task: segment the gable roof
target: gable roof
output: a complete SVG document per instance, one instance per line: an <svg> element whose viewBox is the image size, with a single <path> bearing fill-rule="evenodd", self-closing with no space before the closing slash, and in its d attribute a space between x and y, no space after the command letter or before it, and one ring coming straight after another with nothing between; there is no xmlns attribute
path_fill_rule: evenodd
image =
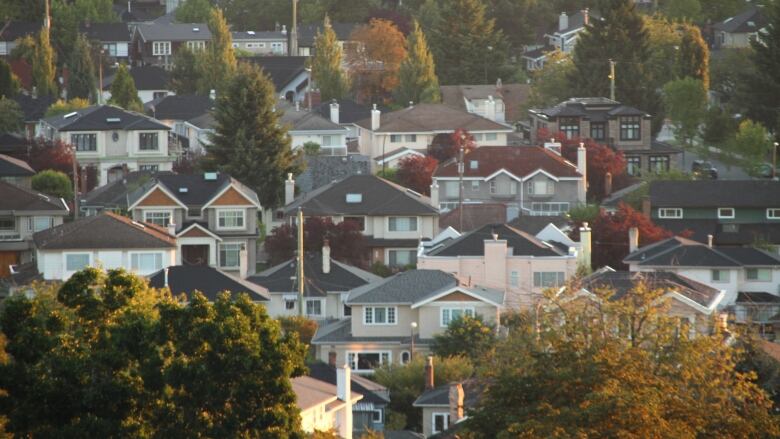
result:
<svg viewBox="0 0 780 439"><path fill-rule="evenodd" d="M432 251L428 256L444 256L448 257L463 256L484 256L484 241L493 239L493 233L497 234L498 240L507 240L507 247L512 249L512 255L517 256L552 257L568 255L560 249L541 240L530 234L506 224L490 224L465 234L458 238L451 241L442 247Z"/></svg>
<svg viewBox="0 0 780 439"><path fill-rule="evenodd" d="M270 300L267 290L260 286L244 280L212 267L206 266L194 266L180 265L178 266L171 266L158 271L149 276L149 286L156 288L168 287L173 295L184 293L191 300L193 294L196 290L201 292L209 301L214 302L222 291L229 291L234 299L238 294L247 293L252 301L266 301ZM166 269L167 271L167 285L166 284Z"/></svg>
<svg viewBox="0 0 780 439"><path fill-rule="evenodd" d="M468 112L442 104L421 103L413 106L380 115L380 127L374 132L385 133L422 132L453 132L460 128L473 132L489 131L494 132L513 132L512 128L508 126ZM371 131L371 117L357 122L362 127Z"/></svg>
<svg viewBox="0 0 780 439"><path fill-rule="evenodd" d="M158 226L134 221L126 217L107 212L99 215L81 218L77 220L35 233L34 238L37 249L44 250L93 249L138 249L145 248L160 249L174 248L176 244L175 238L168 234L166 230Z"/></svg>
<svg viewBox="0 0 780 439"><path fill-rule="evenodd" d="M62 198L51 197L35 191L11 184L4 181L0 181L0 212L13 212L17 213L26 212L55 212L62 215L68 214L69 209Z"/></svg>
<svg viewBox="0 0 780 439"><path fill-rule="evenodd" d="M757 5L752 5L737 15L726 19L712 26L714 30L730 33L755 33L762 29L768 25L768 19L763 6Z"/></svg>
<svg viewBox="0 0 780 439"><path fill-rule="evenodd" d="M503 170L519 178L524 178L540 170L558 178L563 177L582 177L575 165L549 149L535 146L520 146L516 147L504 146L483 146L473 150L464 157L464 177L478 177L487 178ZM434 177L458 177L458 163L454 161L448 161L438 167L434 173ZM473 169L471 163L477 161L477 168Z"/></svg>
<svg viewBox="0 0 780 439"><path fill-rule="evenodd" d="M528 101L530 93L530 84L475 84L473 85L448 85L440 86L443 104L466 111L466 104L464 99L472 100L475 99L486 99L490 96L503 100L505 117L507 121L516 121L521 119L525 119L526 115L521 111L521 107Z"/></svg>
<svg viewBox="0 0 780 439"><path fill-rule="evenodd" d="M495 224L507 222L508 217L508 208L506 204L500 203L489 203L467 204L464 203L462 207L463 215L463 230L460 232L468 232L482 227L489 224ZM439 228L443 230L449 227L456 229L460 229L461 217L461 207L458 206L446 212L441 213L439 219Z"/></svg>
<svg viewBox="0 0 780 439"><path fill-rule="evenodd" d="M679 237L674 237L640 248L626 257L623 263L635 263L641 266L679 267L715 267L734 268L750 266L780 266L780 257L758 249L749 247L710 247L706 244Z"/></svg>
<svg viewBox="0 0 780 439"><path fill-rule="evenodd" d="M131 67L129 72L134 81L137 90L141 91L146 90L169 90L170 73L162 67L151 65ZM109 91L116 77L116 73L112 73L104 78L103 83L103 90Z"/></svg>
<svg viewBox="0 0 780 439"><path fill-rule="evenodd" d="M360 104L350 99L334 99L329 102L323 102L313 110L326 119L330 119L330 104L335 101L339 106L339 124L352 124L371 116L371 109L369 106Z"/></svg>
<svg viewBox="0 0 780 439"><path fill-rule="evenodd" d="M296 401L299 409L303 411L338 400L338 391L336 386L316 379L309 376L300 376L290 379L293 390L296 396ZM351 401L355 402L362 399L363 395L356 392L351 392Z"/></svg>
<svg viewBox="0 0 780 439"><path fill-rule="evenodd" d="M338 133L346 133L347 129L333 122L328 118L322 116L318 113L295 107L285 100L277 103L276 110L281 110L280 123L289 127L289 131L334 131Z"/></svg>
<svg viewBox="0 0 780 439"><path fill-rule="evenodd" d="M130 33L127 23L117 22L115 23L83 23L80 27L80 32L85 34L87 38L104 42L130 42Z"/></svg>
<svg viewBox="0 0 780 439"><path fill-rule="evenodd" d="M154 173L147 171L134 171L127 174L122 178L96 188L84 195L81 202L81 206L95 207L111 209L115 208L124 210L128 208L128 198L129 194L135 191L154 178Z"/></svg>
<svg viewBox="0 0 780 439"><path fill-rule="evenodd" d="M164 19L161 21L156 21L136 24L136 31L144 42L155 41L211 41L212 35L206 23L195 23L191 24L183 23L174 23ZM160 20L166 16L158 18Z"/></svg>
<svg viewBox="0 0 780 439"><path fill-rule="evenodd" d="M0 177L23 177L35 175L35 171L24 161L4 154L0 154Z"/></svg>
<svg viewBox="0 0 780 439"><path fill-rule="evenodd" d="M213 107L214 103L208 96L192 95L168 95L154 100L145 104L147 114L154 117L159 120L176 120L185 121L199 117L210 112Z"/></svg>
<svg viewBox="0 0 780 439"><path fill-rule="evenodd" d="M128 196L128 203L131 208L152 191L155 186L159 184L180 203L188 207L200 207L205 205L231 186L235 188L252 202L259 205L259 199L255 192L242 184L237 180L225 174L217 173L213 180L206 179L205 174L183 174L159 173L151 180Z"/></svg>
<svg viewBox="0 0 780 439"><path fill-rule="evenodd" d="M385 405L390 401L384 394L389 392L386 387L368 379L367 377L356 374L351 374L351 385L353 390L363 395L363 402L368 402ZM309 371L308 376L321 381L334 385L337 383L337 368L321 362L308 365Z"/></svg>
<svg viewBox="0 0 780 439"><path fill-rule="evenodd" d="M289 215L294 214L300 206L306 216L322 216L346 214L357 215L438 215L438 210L431 206L429 198L425 197L410 190L373 175L356 174L317 189L298 198L285 208L285 213ZM347 194L360 194L362 199L359 203L348 203L346 199Z"/></svg>
<svg viewBox="0 0 780 439"><path fill-rule="evenodd" d="M58 115L43 119L48 124L61 132L76 131L102 131L125 130L171 130L168 126L152 118L111 105L95 105L63 115Z"/></svg>
<svg viewBox="0 0 780 439"><path fill-rule="evenodd" d="M300 74L305 72L307 57L301 56L262 56L260 57L243 57L239 58L240 61L253 63L261 67L266 74L268 74L275 87L277 92L283 89Z"/></svg>
<svg viewBox="0 0 780 439"><path fill-rule="evenodd" d="M661 207L713 207L731 207L735 208L746 207L762 208L773 207L780 207L780 181L762 180L696 180L692 181L650 181L649 194L652 208Z"/></svg>

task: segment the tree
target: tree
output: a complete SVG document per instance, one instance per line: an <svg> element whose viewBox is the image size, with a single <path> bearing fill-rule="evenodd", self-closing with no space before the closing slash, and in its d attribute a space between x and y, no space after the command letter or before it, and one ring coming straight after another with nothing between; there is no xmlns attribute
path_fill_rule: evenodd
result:
<svg viewBox="0 0 780 439"><path fill-rule="evenodd" d="M712 107L706 111L704 119L704 126L702 134L702 140L705 146L721 146L733 139L736 134L738 128L738 124L736 119L721 107Z"/></svg>
<svg viewBox="0 0 780 439"><path fill-rule="evenodd" d="M5 97L0 97L0 133L15 133L21 131L24 126L24 119L22 111L17 102Z"/></svg>
<svg viewBox="0 0 780 439"><path fill-rule="evenodd" d="M59 171L49 170L43 170L32 177L32 189L43 193L49 195L67 200L71 200L73 196L73 185L71 179L65 174Z"/></svg>
<svg viewBox="0 0 780 439"><path fill-rule="evenodd" d="M197 54L186 47L181 47L174 56L173 61L174 66L171 71L170 78L170 88L178 95L195 94L198 90L198 84L200 77L200 62Z"/></svg>
<svg viewBox="0 0 780 439"><path fill-rule="evenodd" d="M212 40L203 53L198 53L200 75L198 85L198 92L203 95L208 95L211 90L222 90L223 86L235 72L237 63L232 45L232 37L227 23L220 8L213 8L209 17L208 25L212 35Z"/></svg>
<svg viewBox="0 0 780 439"><path fill-rule="evenodd" d="M771 400L755 383L753 374L741 372L736 368L743 353L725 341L722 332L689 338L679 319L669 312L671 305L664 289L655 289L638 282L623 298L615 298L614 289L596 288L592 298L577 298L578 288L574 284L562 293L548 292L546 301L539 307L538 317L510 334L498 347L495 362L480 375L487 387L476 409L470 413L463 427L473 438L622 437L768 437L780 434L776 417L771 414Z"/></svg>
<svg viewBox="0 0 780 439"><path fill-rule="evenodd" d="M717 93L722 102L730 104L733 99L739 101L738 91L740 91L742 82L746 71L756 69L751 60L752 49L748 48L746 49L729 49L722 52L722 56L713 59L710 65L710 88Z"/></svg>
<svg viewBox="0 0 780 439"><path fill-rule="evenodd" d="M413 155L400 160L398 164L398 169L396 175L398 183L421 194L430 195L430 187L432 183L432 176L438 165L438 161L434 158L426 155L424 156Z"/></svg>
<svg viewBox="0 0 780 439"><path fill-rule="evenodd" d="M31 142L28 152L26 161L36 172L40 172L49 169L62 172L72 178L73 161L73 152L71 146L58 139L53 141L40 137Z"/></svg>
<svg viewBox="0 0 780 439"><path fill-rule="evenodd" d="M436 356L445 357L462 356L476 362L485 361L490 355L497 341L495 326L485 322L481 316L477 315L476 317L465 316L452 320L444 333L435 335L431 349Z"/></svg>
<svg viewBox="0 0 780 439"><path fill-rule="evenodd" d="M300 171L300 161L298 155L292 151L290 138L279 121L279 113L275 111L276 97L275 89L269 78L255 66L241 64L234 75L226 81L223 93L218 94L214 113L215 131L207 148L207 163L203 165L227 173L253 189L259 194L262 205L267 208L279 206L282 200L282 193L287 174L292 173L297 175Z"/></svg>
<svg viewBox="0 0 780 439"><path fill-rule="evenodd" d="M408 36L406 41L407 49L407 56L400 65L398 86L395 92L395 101L401 105L409 102L422 103L435 103L441 100L438 79L435 72L435 63L424 34L418 22L414 21L413 30Z"/></svg>
<svg viewBox="0 0 780 439"><path fill-rule="evenodd" d="M32 72L32 83L37 89L38 94L44 96L44 95L53 96L57 94L57 87L55 83L55 76L56 72L55 65L55 56L49 38L49 33L47 29L42 29L36 36L32 54L31 64Z"/></svg>
<svg viewBox="0 0 780 439"><path fill-rule="evenodd" d="M13 97L18 92L20 85L17 77L13 73L9 64L4 60L0 60L0 98L5 97Z"/></svg>
<svg viewBox="0 0 780 439"><path fill-rule="evenodd" d="M726 144L726 149L727 153L740 157L742 162L748 164L753 164L762 163L766 161L771 150L772 144L769 134L765 127L760 123L748 119L741 122L737 132L732 141Z"/></svg>
<svg viewBox="0 0 780 439"><path fill-rule="evenodd" d="M90 105L88 100L80 98L74 98L67 101L60 99L50 105L45 114L45 117L48 117L67 114L71 112L89 107Z"/></svg>
<svg viewBox="0 0 780 439"><path fill-rule="evenodd" d="M780 130L780 108L777 104L780 100L780 47L780 2L770 2L763 8L768 20L768 25L762 33L761 38L751 40L751 46L753 50L750 56L754 69L744 69L741 89L739 93L741 105L745 108L747 116L751 119L762 124L777 135Z"/></svg>
<svg viewBox="0 0 780 439"><path fill-rule="evenodd" d="M68 99L79 98L89 100L92 96L96 101L98 91L96 82L95 68L91 51L91 45L84 35L80 34L76 39L75 44L72 50L68 64L69 73L68 82Z"/></svg>
<svg viewBox="0 0 780 439"><path fill-rule="evenodd" d="M378 19L372 19L369 24L358 27L349 38L356 43L357 50L352 50L349 54L351 68L352 80L358 102L388 102L392 92L399 86L399 71L401 63L407 56L405 37L391 21Z"/></svg>
<svg viewBox="0 0 780 439"><path fill-rule="evenodd" d="M678 74L679 78L691 77L701 81L706 92L709 88L710 84L709 69L709 48L704 40L698 27L691 24L680 24L681 40L679 48L678 67Z"/></svg>
<svg viewBox="0 0 780 439"><path fill-rule="evenodd" d="M176 8L175 13L176 20L181 23L204 23L208 20L212 10L212 6L210 0L188 0Z"/></svg>
<svg viewBox="0 0 780 439"><path fill-rule="evenodd" d="M699 0L676 0L665 2L664 10L664 14L669 18L676 21L698 21L699 18L702 11L702 6Z"/></svg>
<svg viewBox="0 0 780 439"><path fill-rule="evenodd" d="M666 112L673 123L675 136L689 149L693 147L694 139L699 135L699 128L704 119L707 107L707 96L705 88L701 80L686 77L686 78L669 82L663 87Z"/></svg>
<svg viewBox="0 0 780 439"><path fill-rule="evenodd" d="M572 96L571 87L569 78L573 71L574 67L570 56L558 50L547 53L544 65L541 69L531 72L531 83L530 94L528 104L530 108L547 108L557 104L567 99Z"/></svg>
<svg viewBox="0 0 780 439"><path fill-rule="evenodd" d="M320 253L326 239L328 240L332 258L352 265L363 266L365 262L365 239L358 224L350 221L344 221L334 224L330 218L312 217L306 217L304 231L304 248L306 252ZM270 258L272 264L281 263L295 256L297 248L297 227L287 224L274 228L264 243L264 247Z"/></svg>
<svg viewBox="0 0 780 439"><path fill-rule="evenodd" d="M138 95L134 80L129 71L125 65L120 65L116 72L114 80L110 88L111 96L108 102L109 104L116 105L130 111L143 112L143 105Z"/></svg>
<svg viewBox="0 0 780 439"><path fill-rule="evenodd" d="M428 154L439 162L443 163L452 158L457 157L461 148L464 150L464 156L477 147L474 136L464 129L458 129L451 134L440 134L436 136L429 147Z"/></svg>
<svg viewBox="0 0 780 439"><path fill-rule="evenodd" d="M10 361L2 366L0 411L9 417L8 432L17 436L118 437L303 437L290 378L304 372L304 348L293 334L283 334L277 322L267 314L264 307L253 303L245 294L232 299L228 292L221 294L213 304L197 292L187 304L148 287L142 279L121 270L103 271L91 267L76 273L55 292L54 287L40 287L32 299L21 295L6 300L0 317Z"/></svg>
<svg viewBox="0 0 780 439"><path fill-rule="evenodd" d="M746 5L745 0L701 0L703 8L702 15L704 20L708 20L710 22L718 22L736 15L744 9Z"/></svg>
<svg viewBox="0 0 780 439"><path fill-rule="evenodd" d="M342 58L342 50L338 43L337 37L331 26L330 19L326 16L324 22L323 29L319 31L315 39L314 46L314 55L311 60L312 78L316 85L320 90L322 100L326 101L343 98L347 92L348 86L347 81L341 68Z"/></svg>

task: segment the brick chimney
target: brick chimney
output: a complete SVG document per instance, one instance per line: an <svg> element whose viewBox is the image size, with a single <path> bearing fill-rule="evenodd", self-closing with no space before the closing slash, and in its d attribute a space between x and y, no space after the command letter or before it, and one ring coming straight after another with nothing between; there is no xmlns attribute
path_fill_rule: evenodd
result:
<svg viewBox="0 0 780 439"><path fill-rule="evenodd" d="M433 357L429 355L426 359L426 363L424 371L425 379L425 390L431 390L435 388L434 379L434 374Z"/></svg>
<svg viewBox="0 0 780 439"><path fill-rule="evenodd" d="M449 392L449 399L450 419L449 424L452 425L458 422L464 418L464 402L465 396L463 387L461 383L455 383L450 385Z"/></svg>

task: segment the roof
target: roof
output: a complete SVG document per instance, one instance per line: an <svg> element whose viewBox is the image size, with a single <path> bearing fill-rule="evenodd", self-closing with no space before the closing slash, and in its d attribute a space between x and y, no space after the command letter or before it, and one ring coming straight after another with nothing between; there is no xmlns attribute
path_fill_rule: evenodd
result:
<svg viewBox="0 0 780 439"><path fill-rule="evenodd" d="M720 223L718 219L713 218L709 219L653 219L656 224L676 234L681 234L685 232L692 232L690 239L701 242L708 242L708 235L713 235L714 244L720 246L751 246L758 242L766 242L772 244L780 244L780 228L777 224L767 223Z"/></svg>
<svg viewBox="0 0 780 439"><path fill-rule="evenodd" d="M449 397L450 385L444 385L426 391L415 400L413 404L415 407L422 406L438 406L449 407Z"/></svg>
<svg viewBox="0 0 780 439"><path fill-rule="evenodd" d="M129 71L130 75L133 79L137 90L169 90L170 73L162 67L151 65L133 67ZM103 90L110 90L116 75L114 73L104 78L103 85Z"/></svg>
<svg viewBox="0 0 780 439"><path fill-rule="evenodd" d="M80 26L80 32L85 34L89 39L98 40L102 42L130 42L130 33L127 23L117 22L115 23L85 23Z"/></svg>
<svg viewBox="0 0 780 439"><path fill-rule="evenodd" d="M483 131L494 132L513 132L511 127L465 111L442 104L421 103L413 106L380 115L380 127L375 131L384 133L425 132L453 132L458 129L464 129L470 132L479 132ZM370 117L357 122L364 128L371 130L371 119Z"/></svg>
<svg viewBox="0 0 780 439"><path fill-rule="evenodd" d="M208 112L201 115L188 120L187 122L192 125L200 129L212 129L216 127L216 121L214 117L212 112Z"/></svg>
<svg viewBox="0 0 780 439"><path fill-rule="evenodd" d="M0 154L0 177L23 177L35 175L35 172L25 161L2 154Z"/></svg>
<svg viewBox="0 0 780 439"><path fill-rule="evenodd" d="M409 344L411 334L403 336L353 336L351 330L351 318L346 318L318 326L317 330L312 340L312 344L323 344L346 343L366 342L382 344ZM414 335L415 339L415 343L430 343L433 339L421 339L418 333Z"/></svg>
<svg viewBox="0 0 780 439"><path fill-rule="evenodd" d="M44 250L93 249L161 249L175 248L176 244L175 238L167 233L165 229L151 224L138 222L126 217L107 212L99 215L81 218L77 220L35 233L34 238L37 249Z"/></svg>
<svg viewBox="0 0 780 439"><path fill-rule="evenodd" d="M285 214L292 215L300 206L305 216L323 216L347 214L348 215L438 215L438 209L431 206L429 198L423 196L403 187L373 175L356 174L314 190L298 198L292 203L286 207ZM360 198L360 202L347 202L347 194L356 196L352 199Z"/></svg>
<svg viewBox="0 0 780 439"><path fill-rule="evenodd" d="M296 185L302 193L306 193L338 180L357 174L370 174L370 161L367 156L356 154L350 154L346 156L335 156L315 155L305 156L306 166L303 172L296 177Z"/></svg>
<svg viewBox="0 0 780 439"><path fill-rule="evenodd" d="M571 219L565 216L543 216L521 215L511 221L509 225L514 228L535 236L550 224L554 225L558 228L564 230L571 226Z"/></svg>
<svg viewBox="0 0 780 439"><path fill-rule="evenodd" d="M48 124L61 132L74 131L101 131L124 130L171 130L168 126L154 119L138 113L125 110L119 107L108 105L95 105L63 115L58 115L43 119Z"/></svg>
<svg viewBox="0 0 780 439"><path fill-rule="evenodd" d="M511 147L507 146L485 146L474 149L463 158L465 163L463 176L488 178L503 170L518 178L524 178L538 171L542 170L556 178L565 177L581 178L582 176L575 165L554 152L542 147L530 146ZM434 173L434 178L447 177L458 177L458 163L452 160L439 166ZM477 161L476 169L471 165Z"/></svg>
<svg viewBox="0 0 780 439"><path fill-rule="evenodd" d="M136 26L136 30L144 41L195 41L200 40L209 41L212 39L212 35L206 23L196 23L192 24L167 22L163 21L159 22L154 22L140 23Z"/></svg>
<svg viewBox="0 0 780 439"><path fill-rule="evenodd" d="M259 200L255 192L230 176L222 173L216 173L216 177L212 180L206 178L205 174L182 174L160 173L140 188L129 195L128 200L130 207L150 191L157 183L161 184L164 188L180 202L188 207L199 207L204 205L230 185L236 186L242 194L259 205Z"/></svg>
<svg viewBox="0 0 780 439"><path fill-rule="evenodd" d="M254 284L212 267L206 266L194 266L181 265L168 267L149 276L149 286L156 288L168 287L173 295L184 293L190 299L195 291L201 292L209 301L214 302L222 291L229 291L233 297L241 293L247 293L252 301L269 301L270 297L266 289ZM166 284L166 275L165 270L167 270L167 285Z"/></svg>
<svg viewBox="0 0 780 439"><path fill-rule="evenodd" d="M346 133L347 129L333 122L328 118L322 116L316 112L311 112L305 109L295 107L285 100L277 103L276 108L281 111L280 122L284 125L288 126L290 131L335 131L339 133Z"/></svg>
<svg viewBox="0 0 780 439"><path fill-rule="evenodd" d="M208 96L194 95L168 95L154 100L145 104L147 114L154 117L159 120L174 120L187 121L204 115L210 112L214 103Z"/></svg>
<svg viewBox="0 0 780 439"><path fill-rule="evenodd" d="M480 203L478 204L463 204L462 208L463 212L463 232L474 230L489 224L505 223L508 218L507 206L502 203ZM456 229L460 229L461 217L461 207L456 207L449 211L442 213L439 218L439 228L443 230L449 227Z"/></svg>
<svg viewBox="0 0 780 439"><path fill-rule="evenodd" d="M559 29L557 20L555 26L555 31L552 33L559 34L565 34L577 30L584 29L585 25L585 17L582 11L578 11L568 16L568 26L564 29ZM593 11L588 11L589 19L598 18L601 16L597 12Z"/></svg>
<svg viewBox="0 0 780 439"><path fill-rule="evenodd" d="M780 206L780 181L764 180L694 180L692 181L654 181L650 182L649 194L652 208L665 207L680 207L687 208L704 207L763 208Z"/></svg>
<svg viewBox="0 0 780 439"><path fill-rule="evenodd" d="M58 212L64 215L68 213L68 208L62 199L45 195L41 193L8 183L4 181L0 181L0 212L6 211L23 212Z"/></svg>
<svg viewBox="0 0 780 439"><path fill-rule="evenodd" d="M568 254L561 250L540 240L531 234L505 224L490 224L465 234L458 238L451 241L442 247L431 252L428 256L445 256L449 257L460 256L484 256L484 244L486 240L493 240L494 232L500 240L507 240L507 248L512 248L512 255L517 256L552 257L562 256Z"/></svg>
<svg viewBox="0 0 780 439"><path fill-rule="evenodd" d="M266 74L268 74L277 91L282 90L300 74L305 72L307 57L303 56L265 56L261 57L243 57L239 58L240 61L249 62L260 66Z"/></svg>
<svg viewBox="0 0 780 439"><path fill-rule="evenodd" d="M739 292L735 303L742 304L765 304L769 303L774 304L780 304L780 296L772 294L765 292Z"/></svg>
<svg viewBox="0 0 780 439"><path fill-rule="evenodd" d="M125 210L128 208L128 195L152 179L154 174L148 171L134 171L127 174L122 178L96 188L84 195L81 202L81 206L96 207L111 209L115 208Z"/></svg>
<svg viewBox="0 0 780 439"><path fill-rule="evenodd" d="M386 395L390 392L387 388L363 376L355 374L351 374L351 389L363 395L362 402L370 402L377 404L385 405L390 401ZM337 383L337 368L324 363L320 362L308 365L309 371L308 376L321 381L334 385Z"/></svg>
<svg viewBox="0 0 780 439"><path fill-rule="evenodd" d="M322 29L322 24L315 24L299 25L298 30L298 39L299 47L312 47L316 36ZM362 23L353 23L331 22L331 26L339 41L348 41L352 33Z"/></svg>
<svg viewBox="0 0 780 439"><path fill-rule="evenodd" d="M641 266L666 267L714 267L735 268L749 266L780 266L780 257L758 249L749 247L710 247L706 244L681 237L674 237L640 248L626 257L623 263L635 263Z"/></svg>
<svg viewBox="0 0 780 439"><path fill-rule="evenodd" d="M244 40L248 40L252 41L257 40L280 40L287 41L287 34L280 31L254 31L250 30L248 31L231 31L232 40L235 41Z"/></svg>
<svg viewBox="0 0 780 439"><path fill-rule="evenodd" d="M316 379L308 376L300 376L291 379L292 388L296 396L297 404L300 410L304 411L337 399L338 393L336 386ZM356 392L351 392L351 398L352 402L362 399L362 395Z"/></svg>
<svg viewBox="0 0 780 439"><path fill-rule="evenodd" d="M422 394L413 402L413 406L417 407L428 406L442 406L449 407L449 395L451 386L458 384L463 388L464 396L463 406L467 410L474 408L478 403L486 389L486 381L476 378L468 378L468 379L455 383L444 384L433 389L427 390Z"/></svg>
<svg viewBox="0 0 780 439"><path fill-rule="evenodd" d="M545 116L549 118L566 117L581 117L589 119L592 121L605 121L609 119L613 119L619 116L627 116L632 115L646 117L651 117L645 112L636 108L623 105L619 102L607 98L599 97L588 97L586 98L571 98L552 107L541 109L534 109L530 110L531 113Z"/></svg>
<svg viewBox="0 0 780 439"><path fill-rule="evenodd" d="M330 271L326 275L323 271L322 254L318 252L307 253L304 262L305 296L324 296L329 292L345 292L357 287L379 280L378 276L363 270L339 262L331 258ZM297 262L294 258L248 278L247 280L263 287L273 293L291 293L297 291Z"/></svg>
<svg viewBox="0 0 780 439"><path fill-rule="evenodd" d="M25 122L37 122L44 117L46 111L55 100L54 97L48 96L40 96L34 97L28 94L22 93L17 93L12 99L19 105L24 117Z"/></svg>
<svg viewBox="0 0 780 439"><path fill-rule="evenodd" d="M462 110L466 110L466 105L464 98L469 100L478 99L486 99L490 96L497 99L502 99L505 107L504 113L507 121L515 121L526 118L526 114L520 110L528 101L530 93L530 84L500 84L490 85L450 85L440 86L442 98L442 103Z"/></svg>
<svg viewBox="0 0 780 439"><path fill-rule="evenodd" d="M360 120L370 117L371 108L365 105L359 104L353 100L349 99L335 99L328 102L323 102L313 110L325 118L330 119L330 104L335 101L339 106L339 124L352 124L356 123Z"/></svg>
<svg viewBox="0 0 780 439"><path fill-rule="evenodd" d="M5 21L6 22L0 21L0 41L12 42L20 38L36 33L42 28L42 24L39 22L6 21Z"/></svg>
<svg viewBox="0 0 780 439"><path fill-rule="evenodd" d="M715 31L721 31L729 33L754 33L762 29L768 25L768 19L763 6L751 5L739 14L735 16L726 19L712 26Z"/></svg>

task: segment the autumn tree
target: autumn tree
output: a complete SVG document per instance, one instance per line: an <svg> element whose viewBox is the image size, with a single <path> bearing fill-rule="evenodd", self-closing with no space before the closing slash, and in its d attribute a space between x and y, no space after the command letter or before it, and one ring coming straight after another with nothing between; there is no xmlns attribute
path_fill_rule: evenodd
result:
<svg viewBox="0 0 780 439"><path fill-rule="evenodd" d="M15 133L21 131L24 125L24 118L20 107L16 101L5 97L0 97L0 133Z"/></svg>
<svg viewBox="0 0 780 439"><path fill-rule="evenodd" d="M53 96L57 94L57 87L55 81L56 70L55 65L55 55L49 39L49 33L47 29L43 29L36 35L32 52L31 64L32 72L32 83L37 89L38 95L46 95Z"/></svg>
<svg viewBox="0 0 780 439"><path fill-rule="evenodd" d="M45 113L45 117L68 114L74 111L86 108L90 106L88 99L74 98L67 101L60 99L51 104Z"/></svg>
<svg viewBox="0 0 780 439"><path fill-rule="evenodd" d="M31 185L33 189L42 193L67 200L72 200L73 194L73 185L71 179L63 172L51 170L45 170L33 175Z"/></svg>
<svg viewBox="0 0 780 439"><path fill-rule="evenodd" d="M31 142L28 151L27 156L25 161L37 172L43 171L49 169L62 172L72 178L73 158L73 152L71 146L58 139L53 141L40 137Z"/></svg>
<svg viewBox="0 0 780 439"><path fill-rule="evenodd" d="M320 252L326 239L331 249L331 258L358 266L364 265L365 259L365 239L361 232L362 228L356 223L349 221L344 221L334 224L330 218L312 217L306 217L304 225L304 251L316 253ZM297 249L297 226L285 224L273 229L270 235L265 238L264 247L269 255L272 263L281 263L293 257Z"/></svg>
<svg viewBox="0 0 780 439"><path fill-rule="evenodd" d="M343 98L346 94L348 87L348 82L341 67L343 54L336 35L331 26L330 20L326 15L322 29L316 36L313 49L315 53L311 59L311 72L312 78L316 86L320 91L322 100L326 101Z"/></svg>
<svg viewBox="0 0 780 439"><path fill-rule="evenodd" d="M464 150L464 156L477 147L474 136L464 129L458 129L450 134L443 133L436 136L429 147L428 154L440 163L443 163L452 158L457 157L461 148Z"/></svg>
<svg viewBox="0 0 780 439"><path fill-rule="evenodd" d="M18 92L20 85L18 79L13 73L9 64L4 60L0 59L0 98L5 97L13 97Z"/></svg>
<svg viewBox="0 0 780 439"><path fill-rule="evenodd" d="M347 54L350 60L352 82L358 102L388 102L392 92L399 86L399 70L402 62L407 56L405 37L391 21L378 19L372 19L369 24L357 27L349 39L357 44L352 45L353 49Z"/></svg>
<svg viewBox="0 0 780 439"><path fill-rule="evenodd" d="M664 86L663 93L667 116L671 119L676 138L680 141L689 149L693 148L694 140L699 134L699 128L705 117L707 106L707 95L706 90L701 80L690 77L673 81L668 83Z"/></svg>
<svg viewBox="0 0 780 439"><path fill-rule="evenodd" d="M689 77L700 80L705 90L709 90L710 85L709 70L709 60L710 56L707 44L704 40L698 27L691 24L683 24L678 27L681 34L681 39L679 49L679 54L677 62L678 66L678 77L681 78Z"/></svg>
<svg viewBox="0 0 780 439"><path fill-rule="evenodd" d="M432 176L438 165L438 161L434 158L430 156L413 155L404 158L399 161L396 174L396 181L400 184L421 194L430 195L430 187L432 183Z"/></svg>
<svg viewBox="0 0 780 439"><path fill-rule="evenodd" d="M199 69L198 92L202 95L208 95L211 90L221 90L236 70L237 63L232 45L232 37L227 23L221 10L214 7L209 15L208 26L212 34L212 39L203 52L197 52Z"/></svg>
<svg viewBox="0 0 780 439"><path fill-rule="evenodd" d="M129 71L125 65L120 65L115 75L114 80L110 88L111 97L107 103L118 106L130 111L143 112L143 105L139 97L134 80Z"/></svg>
<svg viewBox="0 0 780 439"><path fill-rule="evenodd" d="M69 72L67 94L70 99L76 98L97 100L97 93L101 92L97 89L97 85L94 62L91 52L92 48L86 37L82 34L77 37L69 59L67 65Z"/></svg>
<svg viewBox="0 0 780 439"><path fill-rule="evenodd" d="M406 42L407 56L400 65L398 86L395 92L395 102L403 105L408 102L423 103L434 103L439 102L441 98L438 79L436 75L433 56L428 46L426 38L418 22L415 20L412 31L407 37Z"/></svg>

